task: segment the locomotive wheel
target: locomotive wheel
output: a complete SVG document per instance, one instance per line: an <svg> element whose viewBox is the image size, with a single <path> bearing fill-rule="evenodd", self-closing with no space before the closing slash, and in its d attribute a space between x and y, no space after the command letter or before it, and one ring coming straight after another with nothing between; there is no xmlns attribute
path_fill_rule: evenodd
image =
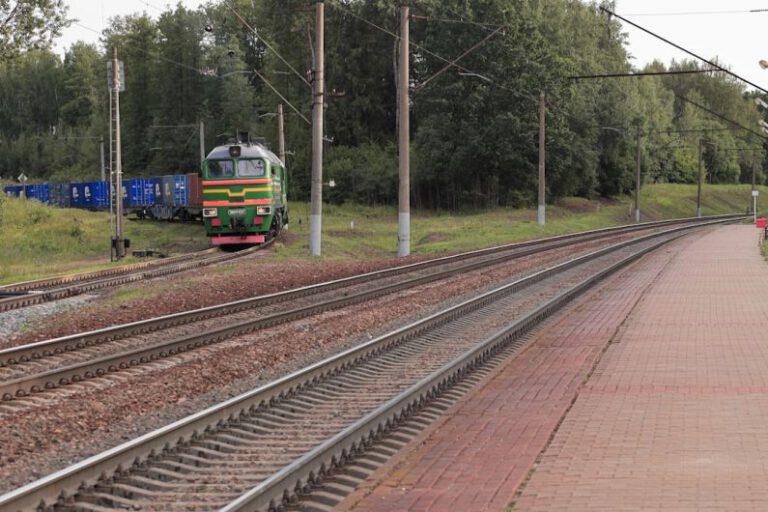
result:
<svg viewBox="0 0 768 512"><path fill-rule="evenodd" d="M277 211L274 216L270 227L269 234L269 239L273 239L277 237L281 230L283 225L282 220L282 211Z"/></svg>

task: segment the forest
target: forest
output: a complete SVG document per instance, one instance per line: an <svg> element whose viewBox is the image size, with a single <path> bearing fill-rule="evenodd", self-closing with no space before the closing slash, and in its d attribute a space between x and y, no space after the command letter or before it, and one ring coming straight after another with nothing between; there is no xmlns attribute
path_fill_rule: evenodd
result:
<svg viewBox="0 0 768 512"><path fill-rule="evenodd" d="M761 108L755 102L765 98L722 71L635 77L577 78L590 75L708 70L708 64L687 59L636 67L620 23L599 9L613 2L588 3L577 0L415 0L411 2L411 201L416 208L456 211L536 203L538 143L538 96L543 91L547 99L547 193L550 198L569 196L612 197L633 191L639 131L643 181L648 182L695 183L700 149L708 183L764 182L766 140L760 135ZM158 13L141 13L111 19L97 46L79 42L67 49L63 58L43 46L0 58L0 176L9 179L23 172L33 180L99 179L100 171L99 140L109 141L109 92L107 88L107 63L116 47L125 71L125 91L120 94L123 172L126 178L197 171L199 167L199 124L203 123L206 150L231 139L240 130L264 138L277 149L276 105L284 104L291 200L308 201L310 189L314 0L213 0L193 11L178 5ZM396 57L399 3L394 0L326 0L326 95L324 180L336 183L325 192L325 199L337 203L396 204L398 186ZM461 56L458 67L445 65Z"/></svg>

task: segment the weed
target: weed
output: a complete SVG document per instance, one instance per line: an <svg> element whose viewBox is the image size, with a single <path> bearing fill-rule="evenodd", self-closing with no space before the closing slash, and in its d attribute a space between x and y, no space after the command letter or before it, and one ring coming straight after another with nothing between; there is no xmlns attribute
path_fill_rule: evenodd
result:
<svg viewBox="0 0 768 512"><path fill-rule="evenodd" d="M81 226L81 222L76 216L73 220L73 225L72 225L69 233L71 237L76 238L80 242L82 242L82 238L84 234L84 232Z"/></svg>

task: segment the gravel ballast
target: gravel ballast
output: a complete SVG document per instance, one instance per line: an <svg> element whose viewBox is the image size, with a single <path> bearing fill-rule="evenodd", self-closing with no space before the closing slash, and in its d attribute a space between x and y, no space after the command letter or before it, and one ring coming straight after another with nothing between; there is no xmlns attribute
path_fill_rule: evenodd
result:
<svg viewBox="0 0 768 512"><path fill-rule="evenodd" d="M96 453L250 389L429 314L450 303L454 303L535 269L606 244L595 242L576 249L563 249L525 258L421 286L375 300L263 330L105 378L40 393L17 403L0 404L0 492L5 492ZM130 295L139 299L121 301L119 292L106 292L96 297L77 297L75 303L57 303L37 316L27 316L25 331L4 330L0 346L10 346L152 317L322 282L425 259L411 258L364 262L342 262L310 261L277 263L260 257L212 269L129 285ZM29 328L30 322L37 322L38 328ZM140 373L141 379L127 378Z"/></svg>

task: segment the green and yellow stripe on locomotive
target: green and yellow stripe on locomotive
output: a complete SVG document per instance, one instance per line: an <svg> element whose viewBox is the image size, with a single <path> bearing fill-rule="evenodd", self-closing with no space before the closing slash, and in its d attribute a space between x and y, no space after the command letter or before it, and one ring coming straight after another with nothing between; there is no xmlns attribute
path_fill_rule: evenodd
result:
<svg viewBox="0 0 768 512"><path fill-rule="evenodd" d="M203 218L207 234L213 245L260 244L274 238L288 222L287 189L286 168L276 155L257 143L221 145L211 151L203 163Z"/></svg>

